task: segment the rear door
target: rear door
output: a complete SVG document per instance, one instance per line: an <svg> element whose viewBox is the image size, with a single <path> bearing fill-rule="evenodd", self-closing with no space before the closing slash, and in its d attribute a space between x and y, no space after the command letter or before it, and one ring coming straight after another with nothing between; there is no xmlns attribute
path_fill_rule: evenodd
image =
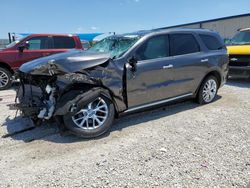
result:
<svg viewBox="0 0 250 188"><path fill-rule="evenodd" d="M75 49L76 47L76 43L73 37L71 36L53 36L52 39L53 37L52 43L52 47L53 49L51 51L52 54L65 52L71 49Z"/></svg>
<svg viewBox="0 0 250 188"><path fill-rule="evenodd" d="M173 58L171 64L173 65L174 77L174 83L176 91L174 92L178 95L181 95L190 93L194 93L198 86L201 78L204 74L204 67L201 65L206 61L207 61L205 53L201 51L201 48L195 36L191 33L175 33L170 35L170 54Z"/></svg>

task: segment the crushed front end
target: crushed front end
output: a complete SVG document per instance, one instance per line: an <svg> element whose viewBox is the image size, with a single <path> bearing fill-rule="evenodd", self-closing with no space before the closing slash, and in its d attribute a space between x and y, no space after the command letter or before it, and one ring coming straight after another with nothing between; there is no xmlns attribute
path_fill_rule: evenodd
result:
<svg viewBox="0 0 250 188"><path fill-rule="evenodd" d="M50 120L53 115L55 109L57 97L58 95L58 88L56 84L56 76L52 76L34 75L29 74L18 71L17 73L17 77L18 77L20 81L20 85L17 91L15 107L16 109L20 110L22 116L30 117L31 119L36 120Z"/></svg>
<svg viewBox="0 0 250 188"><path fill-rule="evenodd" d="M90 54L85 52L75 51L68 51L70 52L58 54L34 60L27 63L23 64L17 72L15 77L20 80L20 86L17 91L16 102L13 108L20 110L22 115L30 118L37 121L42 120L47 120L52 119L58 102L61 106L62 101L57 101L61 96L61 94L68 88L66 87L75 83L92 83L90 78L89 78L83 73L86 68L92 67L106 62L109 60L109 56L106 54ZM79 73L75 72L83 71L83 72Z"/></svg>
<svg viewBox="0 0 250 188"><path fill-rule="evenodd" d="M92 125L89 119L89 123L93 126L90 132L77 128L72 118L80 112L84 111L88 108L88 113L93 115L95 107L91 104L99 105L106 100L105 104L111 104L119 111L124 111L126 108L123 91L123 69L115 64L110 57L110 55L105 53L69 52L38 59L22 65L16 74L16 78L20 80L20 85L17 91L16 102L13 107L21 112L21 115L32 119L35 125L40 125L43 121L56 122L61 133L65 132L70 132L83 137L91 137L94 135L99 135L105 127L99 130L94 127L97 121L96 119ZM102 110L99 109L98 114L104 116ZM82 113L81 118L86 116L86 113ZM111 116L115 114L113 109ZM101 103L96 102L98 99ZM101 101L99 98L103 97Z"/></svg>

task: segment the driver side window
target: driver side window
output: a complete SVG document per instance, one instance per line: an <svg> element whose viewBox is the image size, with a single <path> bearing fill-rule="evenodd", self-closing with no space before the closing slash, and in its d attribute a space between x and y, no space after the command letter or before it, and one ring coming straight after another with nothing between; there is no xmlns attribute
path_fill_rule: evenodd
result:
<svg viewBox="0 0 250 188"><path fill-rule="evenodd" d="M28 40L29 48L27 49L32 50L48 49L50 49L49 41L49 37L45 37L47 36L43 37L35 37Z"/></svg>
<svg viewBox="0 0 250 188"><path fill-rule="evenodd" d="M149 39L137 49L136 53L136 57L138 61L154 59L168 57L169 55L169 42L168 35L158 35L160 36L156 36Z"/></svg>

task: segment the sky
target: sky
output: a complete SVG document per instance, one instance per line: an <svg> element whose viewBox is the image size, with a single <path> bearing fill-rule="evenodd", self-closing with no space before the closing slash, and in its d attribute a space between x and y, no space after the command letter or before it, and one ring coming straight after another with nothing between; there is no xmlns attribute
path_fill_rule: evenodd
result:
<svg viewBox="0 0 250 188"><path fill-rule="evenodd" d="M101 32L106 33L110 32L123 33L146 29L150 29L181 24L229 16L241 14L250 13L250 0L0 0L0 38L7 38L7 32L24 33L86 33Z"/></svg>

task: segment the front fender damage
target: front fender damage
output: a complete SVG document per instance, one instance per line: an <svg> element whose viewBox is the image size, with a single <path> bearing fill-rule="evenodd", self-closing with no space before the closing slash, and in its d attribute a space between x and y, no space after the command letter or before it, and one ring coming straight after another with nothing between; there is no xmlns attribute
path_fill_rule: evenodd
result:
<svg viewBox="0 0 250 188"><path fill-rule="evenodd" d="M65 94L58 102L58 104L55 111L54 116L62 116L68 114L72 114L72 115L81 110L85 106L89 103L95 100L98 96L103 95L110 99L112 99L111 98L108 92L103 89L99 87L100 88L94 88L88 91L83 93L75 92L70 92Z"/></svg>
<svg viewBox="0 0 250 188"><path fill-rule="evenodd" d="M24 98L26 100L19 100L20 104L17 105L24 116L27 116L38 122L41 122L49 120L60 120L58 124L60 128L63 127L62 117L66 115L72 115L84 108L88 104L95 100L97 97L102 95L111 100L115 107L117 113L124 110L126 108L126 104L124 98L123 70L109 59L99 65L85 69L80 69L75 72L65 72L64 74L38 75L28 74L19 70L19 78L22 84L26 86L21 93L25 95L19 95L18 99ZM26 113L28 108L30 108L30 113ZM33 88L37 88L37 93L36 90ZM35 107L36 111L33 110Z"/></svg>

